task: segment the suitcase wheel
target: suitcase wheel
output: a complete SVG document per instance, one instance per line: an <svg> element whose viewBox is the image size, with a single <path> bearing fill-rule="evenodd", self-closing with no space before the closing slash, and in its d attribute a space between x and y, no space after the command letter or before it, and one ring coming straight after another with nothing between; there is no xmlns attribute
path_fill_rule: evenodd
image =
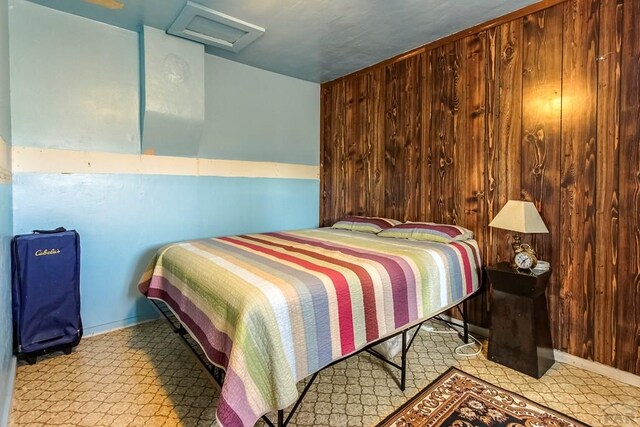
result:
<svg viewBox="0 0 640 427"><path fill-rule="evenodd" d="M72 347L70 346L68 347L63 348L63 351L65 355L70 355L72 351Z"/></svg>
<svg viewBox="0 0 640 427"><path fill-rule="evenodd" d="M25 357L26 362L30 365L34 365L37 361L37 356L27 356L29 357Z"/></svg>

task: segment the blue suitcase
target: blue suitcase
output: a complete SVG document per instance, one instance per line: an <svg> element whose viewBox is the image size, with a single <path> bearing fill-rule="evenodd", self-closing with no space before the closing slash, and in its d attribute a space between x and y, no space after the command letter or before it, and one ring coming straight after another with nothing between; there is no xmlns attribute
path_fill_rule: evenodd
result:
<svg viewBox="0 0 640 427"><path fill-rule="evenodd" d="M80 246L78 233L73 230L68 231L63 228L52 230L34 230L33 234L15 236L12 240L12 300L14 351L17 356L31 363L35 363L39 355L61 350L68 354L80 341L83 332L80 311Z"/></svg>

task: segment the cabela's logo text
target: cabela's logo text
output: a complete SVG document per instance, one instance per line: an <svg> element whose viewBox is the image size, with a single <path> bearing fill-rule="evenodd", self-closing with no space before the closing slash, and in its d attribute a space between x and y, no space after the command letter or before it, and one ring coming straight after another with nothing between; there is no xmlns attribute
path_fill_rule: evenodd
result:
<svg viewBox="0 0 640 427"><path fill-rule="evenodd" d="M38 250L35 252L35 256L40 256L55 255L60 253L61 251L58 249L45 249L43 250Z"/></svg>

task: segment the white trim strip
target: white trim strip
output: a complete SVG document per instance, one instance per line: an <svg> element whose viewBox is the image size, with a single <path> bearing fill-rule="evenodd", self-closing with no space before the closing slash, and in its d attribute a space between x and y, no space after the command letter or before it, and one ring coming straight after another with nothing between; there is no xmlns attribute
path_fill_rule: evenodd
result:
<svg viewBox="0 0 640 427"><path fill-rule="evenodd" d="M602 375L617 381L637 387L640 387L640 377L631 373L617 369L613 367L589 360L585 359L554 349L554 355L556 362L564 363L598 374Z"/></svg>
<svg viewBox="0 0 640 427"><path fill-rule="evenodd" d="M0 135L0 184L5 183L11 182L11 162L10 147Z"/></svg>
<svg viewBox="0 0 640 427"><path fill-rule="evenodd" d="M114 174L168 175L268 178L307 179L319 180L319 166L284 163L194 158L100 152L91 152L15 146L12 149L12 164L14 173Z"/></svg>

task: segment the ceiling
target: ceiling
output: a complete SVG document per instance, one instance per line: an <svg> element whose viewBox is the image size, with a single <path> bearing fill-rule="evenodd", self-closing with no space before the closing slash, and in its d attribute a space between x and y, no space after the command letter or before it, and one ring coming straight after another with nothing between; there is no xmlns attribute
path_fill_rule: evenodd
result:
<svg viewBox="0 0 640 427"><path fill-rule="evenodd" d="M196 0L199 4L267 29L266 34L237 54L209 46L205 50L211 54L270 71L318 83L327 82L448 35L511 12L538 1L533 0L278 0ZM174 22L187 0L119 0L125 5L120 9L109 9L79 0L30 0L35 3L130 30L140 31L142 24L165 30Z"/></svg>

